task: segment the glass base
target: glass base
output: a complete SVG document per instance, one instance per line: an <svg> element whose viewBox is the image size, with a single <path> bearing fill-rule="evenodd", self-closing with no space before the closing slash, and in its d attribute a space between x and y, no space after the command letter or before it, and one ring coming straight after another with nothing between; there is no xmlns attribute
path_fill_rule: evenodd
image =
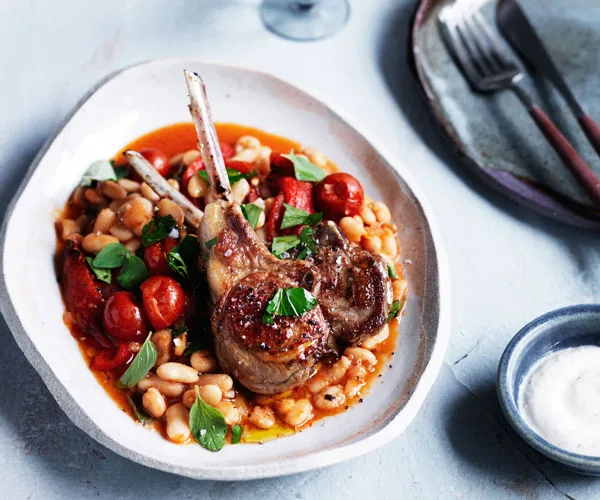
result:
<svg viewBox="0 0 600 500"><path fill-rule="evenodd" d="M302 41L317 40L331 36L341 30L348 20L350 9L347 0L318 0L314 1L306 0L264 0L261 6L261 16L264 24L271 32L288 39Z"/></svg>

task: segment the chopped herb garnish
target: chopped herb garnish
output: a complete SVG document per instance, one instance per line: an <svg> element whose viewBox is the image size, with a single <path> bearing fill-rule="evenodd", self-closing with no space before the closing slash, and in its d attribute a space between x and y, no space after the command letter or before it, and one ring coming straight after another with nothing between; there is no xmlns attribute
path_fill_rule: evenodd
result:
<svg viewBox="0 0 600 500"><path fill-rule="evenodd" d="M398 275L394 266L393 265L393 264L388 263L388 276L393 279L399 278L398 277Z"/></svg>
<svg viewBox="0 0 600 500"><path fill-rule="evenodd" d="M147 279L148 273L144 261L135 255L128 253L126 257L118 278L117 278L120 285L129 290L133 289Z"/></svg>
<svg viewBox="0 0 600 500"><path fill-rule="evenodd" d="M171 250L167 256L168 265L182 280L189 281L190 277L187 265L183 258L181 254L180 245L177 245Z"/></svg>
<svg viewBox="0 0 600 500"><path fill-rule="evenodd" d="M314 231L312 227L304 227L301 232L300 236L290 235L288 236L274 237L271 248L272 253L279 258L288 258L289 256L288 251L299 246L300 246L297 259L304 259L313 254L316 250L317 244L313 237Z"/></svg>
<svg viewBox="0 0 600 500"><path fill-rule="evenodd" d="M258 175L256 171L252 171L247 174L244 174L237 170L232 168L227 168L226 171L228 176L229 182L232 185L242 179L248 179L254 177ZM198 172L198 175L208 182L210 185L210 181L207 172L204 170Z"/></svg>
<svg viewBox="0 0 600 500"><path fill-rule="evenodd" d="M290 250L294 248L299 245L301 241L299 237L294 235L284 236L274 237L271 247L271 252L277 257L281 258Z"/></svg>
<svg viewBox="0 0 600 500"><path fill-rule="evenodd" d="M110 243L103 248L96 256L93 260L93 266L97 268L109 269L118 268L122 266L129 251L120 243Z"/></svg>
<svg viewBox="0 0 600 500"><path fill-rule="evenodd" d="M215 245L218 241L218 237L212 238L214 239L209 240L205 243L206 249L210 249L215 246Z"/></svg>
<svg viewBox="0 0 600 500"><path fill-rule="evenodd" d="M289 160L293 163L296 179L302 181L319 182L325 178L326 176L325 172L319 167L311 162L306 158L302 156L296 156L292 150L292 153L281 155Z"/></svg>
<svg viewBox="0 0 600 500"><path fill-rule="evenodd" d="M284 202L285 212L281 225L281 229L284 229L301 225L314 225L322 220L322 213L318 212L319 213L310 214L306 211L285 203Z"/></svg>
<svg viewBox="0 0 600 500"><path fill-rule="evenodd" d="M90 165L82 178L82 185L90 186L94 181L117 180L116 174L112 164L109 160L97 160Z"/></svg>
<svg viewBox="0 0 600 500"><path fill-rule="evenodd" d="M127 400L131 408L137 419L142 425L146 425L152 422L152 418L148 415L142 407L136 403L130 395L127 395Z"/></svg>
<svg viewBox="0 0 600 500"><path fill-rule="evenodd" d="M141 240L145 247L148 247L167 238L173 229L177 228L177 223L171 215L168 215L164 217L155 216L149 223L145 225L142 231Z"/></svg>
<svg viewBox="0 0 600 500"><path fill-rule="evenodd" d="M404 300L400 301L398 300L394 300L391 305L390 308L387 318L388 323L398 316L399 313L404 302Z"/></svg>
<svg viewBox="0 0 600 500"><path fill-rule="evenodd" d="M122 386L130 388L135 386L149 371L155 364L157 357L157 352L156 348L150 339L151 334L149 334L146 340L133 360L131 364L119 380L119 381Z"/></svg>
<svg viewBox="0 0 600 500"><path fill-rule="evenodd" d="M316 298L309 292L303 288L289 288L283 289L279 288L268 304L263 319L264 324L274 324L274 316L301 316L315 308L318 304Z"/></svg>
<svg viewBox="0 0 600 500"><path fill-rule="evenodd" d="M262 208L252 203L250 203L245 205L241 205L241 209L244 216L254 230L256 228L258 221L263 210Z"/></svg>
<svg viewBox="0 0 600 500"><path fill-rule="evenodd" d="M84 257L90 269L99 280L109 284L111 283L112 274L111 269L105 269L99 268L94 266L92 257Z"/></svg>
<svg viewBox="0 0 600 500"><path fill-rule="evenodd" d="M232 438L231 442L232 444L236 444L240 442L242 434L243 434L243 428L239 425L235 425L231 427Z"/></svg>
<svg viewBox="0 0 600 500"><path fill-rule="evenodd" d="M184 239L180 242L179 247L179 251L181 256L189 270L197 268L197 264L199 251L198 240L196 237L190 235L186 235Z"/></svg>
<svg viewBox="0 0 600 500"><path fill-rule="evenodd" d="M126 178L129 174L129 170L126 166L122 165L120 166L114 167L115 174L116 180L121 180L119 179Z"/></svg>
<svg viewBox="0 0 600 500"><path fill-rule="evenodd" d="M209 405L203 401L199 393L198 387L196 387L196 400L189 413L189 424L193 435L197 442L206 449L210 451L218 451L222 449L225 444L225 438L227 431L227 425L223 416L219 410Z"/></svg>

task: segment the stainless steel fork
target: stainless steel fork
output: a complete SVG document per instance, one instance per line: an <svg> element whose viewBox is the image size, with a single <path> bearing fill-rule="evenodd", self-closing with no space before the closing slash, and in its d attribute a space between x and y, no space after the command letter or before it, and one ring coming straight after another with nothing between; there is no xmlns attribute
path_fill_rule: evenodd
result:
<svg viewBox="0 0 600 500"><path fill-rule="evenodd" d="M515 59L502 45L496 35L480 13L464 2L457 2L441 9L438 18L443 38L466 78L475 90L481 92L492 92L504 90L511 90L516 93L545 137L580 184L585 190L597 209L600 209L600 180L596 177L587 164L545 113L539 107L520 83L524 76Z"/></svg>

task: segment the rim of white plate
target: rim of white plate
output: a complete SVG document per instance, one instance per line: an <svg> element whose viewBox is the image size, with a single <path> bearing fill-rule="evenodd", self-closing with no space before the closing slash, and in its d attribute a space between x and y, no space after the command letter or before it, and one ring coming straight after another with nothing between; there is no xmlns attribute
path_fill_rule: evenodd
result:
<svg viewBox="0 0 600 500"><path fill-rule="evenodd" d="M440 234L431 209L415 179L402 163L374 138L360 127L338 106L333 106L313 92L304 90L289 82L264 71L246 67L198 58L167 58L140 62L111 73L102 79L87 92L49 138L36 156L6 210L0 233L0 278L3 285L0 289L0 310L16 342L30 363L35 366L42 379L61 408L74 423L96 441L118 454L140 464L157 469L197 479L232 480L241 480L273 477L302 472L335 464L365 454L390 442L404 431L417 414L439 373L449 341L451 324L450 274ZM113 440L83 411L77 401L55 375L50 367L38 351L20 321L6 287L4 272L4 257L7 226L15 207L28 184L33 173L49 148L73 117L101 88L120 75L145 67L174 64L189 65L197 64L218 66L258 74L283 84L312 98L352 128L382 156L391 169L409 188L413 197L420 207L428 226L437 261L439 307L436 337L428 362L422 371L407 402L385 426L357 442L260 466L252 465L196 468L177 465L148 457Z"/></svg>

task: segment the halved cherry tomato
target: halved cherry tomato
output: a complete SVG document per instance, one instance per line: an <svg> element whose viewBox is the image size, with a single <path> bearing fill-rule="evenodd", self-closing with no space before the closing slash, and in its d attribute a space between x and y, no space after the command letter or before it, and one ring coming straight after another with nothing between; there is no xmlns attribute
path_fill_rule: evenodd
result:
<svg viewBox="0 0 600 500"><path fill-rule="evenodd" d="M133 358L133 353L126 344L120 344L116 352L112 350L104 350L95 355L90 366L92 370L107 371L112 370L126 366Z"/></svg>
<svg viewBox="0 0 600 500"><path fill-rule="evenodd" d="M105 328L111 336L119 340L126 341L142 341L148 334L149 328L140 306L133 292L119 291L113 294L106 303L103 316L103 323Z"/></svg>
<svg viewBox="0 0 600 500"><path fill-rule="evenodd" d="M140 286L142 293L142 301L144 309L153 327L157 330L165 328L171 325L182 315L185 305L185 296L182 288L177 281L167 276L159 275L150 277Z"/></svg>
<svg viewBox="0 0 600 500"><path fill-rule="evenodd" d="M168 157L161 151L155 148L145 148L138 152L148 161L148 162L152 164L155 169L165 178L170 172L171 168Z"/></svg>
<svg viewBox="0 0 600 500"><path fill-rule="evenodd" d="M203 161L201 157L199 157L190 163L183 174L181 179L181 183L183 188L187 193L187 187L192 176L201 171L206 169Z"/></svg>
<svg viewBox="0 0 600 500"><path fill-rule="evenodd" d="M176 245L177 247L177 241L173 238L169 237L145 249L144 254L144 261L148 270L151 275L160 274L168 275L171 271L167 260L167 256Z"/></svg>
<svg viewBox="0 0 600 500"><path fill-rule="evenodd" d="M345 173L334 173L329 175L319 183L317 184L315 195L317 205L327 218L337 221L345 216L358 215L364 199L364 191L360 183L352 175Z"/></svg>

